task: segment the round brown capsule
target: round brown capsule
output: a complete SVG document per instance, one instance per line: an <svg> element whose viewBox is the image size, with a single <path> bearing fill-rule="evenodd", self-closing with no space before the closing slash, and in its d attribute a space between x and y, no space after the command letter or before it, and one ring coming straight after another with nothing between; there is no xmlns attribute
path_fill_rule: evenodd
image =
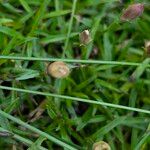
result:
<svg viewBox="0 0 150 150"><path fill-rule="evenodd" d="M53 77L56 78L64 78L68 76L70 72L70 70L68 66L68 65L63 62L61 62L57 61L59 62L54 62L49 64L47 68L47 73Z"/></svg>
<svg viewBox="0 0 150 150"><path fill-rule="evenodd" d="M100 141L93 144L93 150L111 150L110 146L108 145L109 144L103 141Z"/></svg>

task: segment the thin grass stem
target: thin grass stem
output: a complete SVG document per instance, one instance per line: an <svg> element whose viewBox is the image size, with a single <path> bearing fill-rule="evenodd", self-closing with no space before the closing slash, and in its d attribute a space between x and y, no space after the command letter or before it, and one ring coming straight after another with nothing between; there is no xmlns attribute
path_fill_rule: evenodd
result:
<svg viewBox="0 0 150 150"><path fill-rule="evenodd" d="M50 62L57 61L62 61L68 63L75 63L90 64L99 64L114 65L129 66L137 66L141 65L141 63L129 62L114 61L110 61L96 60L89 60L73 59L57 58L44 58L32 57L28 57L12 56L6 56L0 55L0 59L16 60L32 61L43 61L48 62L46 61ZM150 67L150 65L147 65L147 67Z"/></svg>
<svg viewBox="0 0 150 150"><path fill-rule="evenodd" d="M76 150L78 149L74 147L62 141L61 141L58 139L49 134L46 133L30 125L15 117L12 117L14 116L8 114L1 110L0 111L0 115L2 115L2 116L7 118L18 124L19 124L28 129L42 136L55 143L63 147L67 148L71 150Z"/></svg>
<svg viewBox="0 0 150 150"><path fill-rule="evenodd" d="M150 111L148 110L136 108L126 106L114 104L104 102L98 101L87 99L80 98L74 97L63 95L49 93L36 91L29 90L17 88L4 86L0 86L0 89L7 90L8 90L27 93L40 95L53 97L58 98L70 100L75 101L83 102L93 104L105 106L116 108L128 110L132 111L136 111L137 112L150 114Z"/></svg>
<svg viewBox="0 0 150 150"><path fill-rule="evenodd" d="M70 20L68 30L67 37L65 43L63 54L63 58L65 56L67 48L68 48L68 45L71 32L73 23L73 20L75 12L77 0L73 0L72 11Z"/></svg>
<svg viewBox="0 0 150 150"><path fill-rule="evenodd" d="M30 146L34 143L32 141L17 134L13 133L12 132L1 127L0 128L0 133L2 131L3 132L7 132L11 134L12 134L12 138L16 139L16 140L21 142L28 146ZM41 146L38 146L39 150L47 150L47 149Z"/></svg>

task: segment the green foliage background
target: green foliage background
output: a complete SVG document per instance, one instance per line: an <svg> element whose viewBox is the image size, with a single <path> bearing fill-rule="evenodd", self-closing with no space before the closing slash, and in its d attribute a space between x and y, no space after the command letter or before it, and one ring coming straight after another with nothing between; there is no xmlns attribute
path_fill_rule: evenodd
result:
<svg viewBox="0 0 150 150"><path fill-rule="evenodd" d="M86 99L138 108L145 110L150 110L150 68L148 65L150 60L145 53L144 45L146 41L150 40L150 4L149 0L140 1L126 1L122 2L118 0L0 0L0 81L1 86L8 86L14 88L24 89L69 96ZM102 140L106 142L111 146L112 150L136 150L140 149L144 150L148 150L150 146L150 113L137 112L87 103L63 99L46 95L20 92L13 90L5 90L0 87L0 106L3 111L0 111L0 149L9 149L16 148L20 150L25 149L67 149L92 149L93 143ZM46 67L48 62L42 61L2 59L2 56L10 56L27 57L77 59L84 59L89 60L89 64L73 63L67 63L72 67L70 75L64 79L54 79L46 74ZM133 21L127 22L120 22L121 11L133 2L141 2L145 4L145 9L142 16ZM87 45L81 47L79 39L79 33L86 29L90 30L92 41ZM112 61L121 62L119 65L105 64L90 64L90 60ZM135 62L140 63L137 65L123 65L123 62ZM22 124L10 116L11 115L27 123ZM42 130L42 133L34 129L36 128ZM46 136L50 134L53 138ZM42 134L47 132L47 135ZM31 125L29 128L27 124Z"/></svg>

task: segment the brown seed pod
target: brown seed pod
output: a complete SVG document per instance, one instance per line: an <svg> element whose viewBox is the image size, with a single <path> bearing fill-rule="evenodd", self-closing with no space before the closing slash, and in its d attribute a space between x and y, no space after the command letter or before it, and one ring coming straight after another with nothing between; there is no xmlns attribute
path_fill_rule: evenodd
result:
<svg viewBox="0 0 150 150"><path fill-rule="evenodd" d="M150 57L150 41L146 41L145 43L145 47L146 55Z"/></svg>
<svg viewBox="0 0 150 150"><path fill-rule="evenodd" d="M122 16L121 15L121 20L124 21L133 20L142 15L142 14L144 10L144 4L138 3L130 5L129 5L127 9L124 10Z"/></svg>
<svg viewBox="0 0 150 150"><path fill-rule="evenodd" d="M57 61L59 62L54 62L49 64L47 68L47 73L53 77L56 78L64 78L68 76L70 72L70 70L68 66L66 66L68 65L63 62L61 62Z"/></svg>
<svg viewBox="0 0 150 150"><path fill-rule="evenodd" d="M83 30L85 31L81 32L79 36L81 45L87 45L90 41L91 43L91 38L89 30Z"/></svg>
<svg viewBox="0 0 150 150"><path fill-rule="evenodd" d="M111 150L110 146L108 145L109 144L103 141L99 141L99 142L94 143L93 148L93 150Z"/></svg>

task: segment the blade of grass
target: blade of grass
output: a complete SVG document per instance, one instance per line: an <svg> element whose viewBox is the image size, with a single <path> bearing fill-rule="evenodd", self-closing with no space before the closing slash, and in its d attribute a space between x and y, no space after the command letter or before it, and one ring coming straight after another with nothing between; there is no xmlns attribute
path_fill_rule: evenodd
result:
<svg viewBox="0 0 150 150"><path fill-rule="evenodd" d="M104 6L101 12L97 17L96 15L92 28L91 32L92 38L91 36L92 40L92 41L87 48L87 52L86 53L85 58L88 59L92 51L94 39L95 39L96 33L99 27L99 25L101 21L102 18L104 17L106 9L108 8Z"/></svg>
<svg viewBox="0 0 150 150"><path fill-rule="evenodd" d="M65 55L66 54L67 55L66 51L67 51L69 40L72 28L73 23L73 19L75 12L77 0L74 0L73 3L71 16L68 29L67 37L65 43L63 54L63 58ZM69 56L67 56L67 57L68 57Z"/></svg>
<svg viewBox="0 0 150 150"><path fill-rule="evenodd" d="M43 18L44 16L44 14L48 5L49 2L50 4L51 0L43 0L45 1L41 2L42 3L39 9L36 14L32 24L32 28L29 34L29 35L33 35L31 34L33 33L35 29L37 29L39 24Z"/></svg>
<svg viewBox="0 0 150 150"><path fill-rule="evenodd" d="M134 148L138 141L138 129L134 128L132 129L131 138L131 149L135 149Z"/></svg>
<svg viewBox="0 0 150 150"><path fill-rule="evenodd" d="M26 128L44 137L45 137L51 141L63 147L65 147L71 150L76 150L78 149L74 147L62 141L61 141L54 137L49 134L46 133L28 124L17 118L13 117L13 116L8 114L1 110L0 111L0 115L9 119L16 123L21 125Z"/></svg>
<svg viewBox="0 0 150 150"><path fill-rule="evenodd" d="M150 139L150 125L149 123L147 130L146 131L139 142L137 144L134 149L134 150L138 150L142 149L142 145L149 139Z"/></svg>
<svg viewBox="0 0 150 150"><path fill-rule="evenodd" d="M130 107L125 106L121 105L114 104L103 102L93 100L80 98L68 96L55 94L49 93L44 92L34 91L23 89L15 88L4 86L0 86L0 89L7 90L11 90L12 92L12 90L20 92L29 93L40 95L53 97L57 98L68 99L74 101L78 101L88 103L100 105L111 107L122 109L133 111L144 113L150 114L150 111L148 110L136 108Z"/></svg>
<svg viewBox="0 0 150 150"><path fill-rule="evenodd" d="M95 138L98 139L102 138L102 137L114 128L119 125L123 123L124 120L126 120L127 116L121 116L123 117L119 117L115 119L100 129L93 134L92 136L95 140Z"/></svg>
<svg viewBox="0 0 150 150"><path fill-rule="evenodd" d="M10 23L14 22L12 21L14 20L7 18L1 18L0 21L0 25Z"/></svg>
<svg viewBox="0 0 150 150"><path fill-rule="evenodd" d="M66 35L64 34L60 34L58 35L50 35L42 39L41 40L42 45L43 44L47 44L57 42L61 42L65 40L66 40ZM78 35L78 33L71 33L70 35L70 39L71 38Z"/></svg>
<svg viewBox="0 0 150 150"><path fill-rule="evenodd" d="M121 90L112 85L112 84L100 79L96 79L95 82L98 87L101 86L102 86L109 89L110 90L120 93L123 92Z"/></svg>
<svg viewBox="0 0 150 150"><path fill-rule="evenodd" d="M60 9L60 5L61 1L57 0L54 0L55 8L56 12L61 11ZM63 18L62 17L58 17L57 20L59 28L62 28L63 20ZM71 11L70 10L70 12L71 12Z"/></svg>
<svg viewBox="0 0 150 150"><path fill-rule="evenodd" d="M25 0L19 0L21 4L28 13L32 12L32 11L28 4Z"/></svg>
<svg viewBox="0 0 150 150"><path fill-rule="evenodd" d="M46 140L46 138L41 136L35 141L35 142L31 144L31 146L27 149L30 150L34 150L35 148L35 150L39 147L40 147L44 140Z"/></svg>
<svg viewBox="0 0 150 150"><path fill-rule="evenodd" d="M71 63L78 63L93 64L102 64L113 65L117 65L132 66L137 66L141 65L141 63L127 62L112 61L108 61L92 60L86 60L74 59L56 58L45 58L29 57L13 56L6 56L0 55L0 59L4 59L17 60L33 61L61 61ZM150 65L147 65L147 67L150 67Z"/></svg>
<svg viewBox="0 0 150 150"><path fill-rule="evenodd" d="M8 130L4 129L5 128L0 127L0 131L4 132L8 132L8 133L12 134L12 138L13 138L23 143L28 146L32 145L34 143L32 141L17 134L13 133ZM37 147L41 150L47 150L47 149L41 146Z"/></svg>
<svg viewBox="0 0 150 150"><path fill-rule="evenodd" d="M17 36L14 36L5 48L1 53L1 54L5 55L9 55L10 54L12 49L13 49L14 45L18 39ZM8 61L6 60L0 60L0 65L1 65L6 62Z"/></svg>
<svg viewBox="0 0 150 150"><path fill-rule="evenodd" d="M44 18L49 18L62 16L67 14L71 13L71 10L57 10L52 12L51 12L45 15Z"/></svg>
<svg viewBox="0 0 150 150"><path fill-rule="evenodd" d="M22 10L16 8L12 5L9 3L5 2L1 2L1 4L4 8L5 6L5 10L6 9L13 13L17 14L22 12Z"/></svg>
<svg viewBox="0 0 150 150"><path fill-rule="evenodd" d="M147 66L150 62L150 58L148 58L144 60L140 65L141 66L138 66L134 72L133 71L132 78L136 80L140 78L140 77L143 73L145 70Z"/></svg>
<svg viewBox="0 0 150 150"><path fill-rule="evenodd" d="M15 29L14 31L14 29L2 26L0 26L0 32L1 32L11 37L17 37L21 39L23 39L23 37L21 33L16 31Z"/></svg>

